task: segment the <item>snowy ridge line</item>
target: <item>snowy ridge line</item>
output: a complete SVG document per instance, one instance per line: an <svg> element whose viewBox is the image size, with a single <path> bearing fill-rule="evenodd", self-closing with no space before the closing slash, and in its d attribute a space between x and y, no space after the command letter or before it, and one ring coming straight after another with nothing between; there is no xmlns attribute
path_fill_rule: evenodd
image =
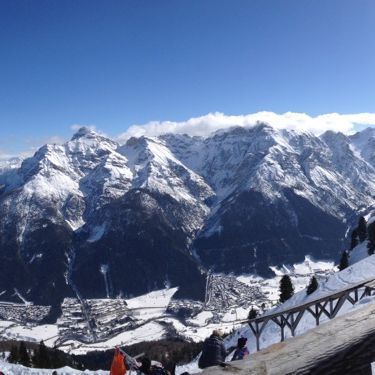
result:
<svg viewBox="0 0 375 375"><path fill-rule="evenodd" d="M261 317L256 318L250 321L260 321L264 318L271 318L279 315L286 312L294 312L298 311L301 307L307 307L325 299L331 297L336 297L346 292L354 290L360 287L365 287L369 282L375 281L375 276L354 284L350 284L350 286L346 288L339 289L339 290L332 293L321 294L319 298L312 298L306 302L301 304L293 305L293 307L282 309L276 312L272 313L272 310L263 314Z"/></svg>

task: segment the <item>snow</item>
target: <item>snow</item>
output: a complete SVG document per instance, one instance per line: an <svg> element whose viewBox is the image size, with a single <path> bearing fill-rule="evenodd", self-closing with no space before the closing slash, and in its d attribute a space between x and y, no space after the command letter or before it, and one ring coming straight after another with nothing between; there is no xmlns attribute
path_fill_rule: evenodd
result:
<svg viewBox="0 0 375 375"><path fill-rule="evenodd" d="M306 256L304 262L295 264L291 266L274 267L270 266L271 270L275 273L275 277L268 279L264 279L258 276L252 275L246 275L238 276L237 279L242 282L249 285L255 284L259 284L269 300L274 304L277 304L279 297L279 285L281 277L285 275L289 275L291 279L296 292L303 290L308 285L310 278L314 275L321 279L321 278L325 279L328 275L336 270L334 262L330 261L314 260L311 256Z"/></svg>
<svg viewBox="0 0 375 375"><path fill-rule="evenodd" d="M300 291L287 301L278 307L267 312L265 315L280 312L299 305L304 304L317 299L322 298L339 291L350 288L362 283L373 280L375 277L375 255L372 255L341 271L329 276L327 281L321 283L316 291L309 295L306 294L305 290Z"/></svg>
<svg viewBox="0 0 375 375"><path fill-rule="evenodd" d="M145 308L149 307L150 308L166 308L168 305L173 295L177 292L178 288L174 288L166 289L155 291L145 294L141 296L126 300L127 305L129 309Z"/></svg>
<svg viewBox="0 0 375 375"><path fill-rule="evenodd" d="M23 161L19 169L18 163L9 162L13 169L0 169L1 181L9 195L4 204L17 218L21 240L31 221L46 214L46 204L51 204L75 232L85 224L84 215L89 217L91 212L112 200L118 198L133 188L142 187L170 195L191 208L186 212L184 225L191 234L202 228L205 218L210 217L212 226L205 228L206 233L212 233L220 229L220 221L215 217L217 206L232 193L253 188L261 191L271 199L280 198L283 187L291 188L298 194L307 197L313 204L340 218L344 218L348 210L357 210L359 201L364 206L375 206L375 176L373 152L374 132L367 129L351 137L338 133L329 132L317 137L307 132L275 129L265 123L249 128L234 127L213 134L205 138L171 134L158 137L131 138L126 145L120 147L116 142L90 130L79 130L70 141L62 145L46 145L39 149L34 156ZM100 226L92 228L90 241L96 241L104 229ZM209 208L205 203L205 199L216 196L217 204ZM320 240L315 235L311 239ZM355 147L359 152L352 152Z"/></svg>
<svg viewBox="0 0 375 375"><path fill-rule="evenodd" d="M184 325L178 320L174 318L169 317L163 318L164 322L172 324L181 336L196 342L202 341L206 338L211 335L213 330L217 329L221 329L224 333L228 334L235 329L237 329L243 325L243 323L230 321L231 322L224 322L220 321L213 323L207 324L203 326L188 326Z"/></svg>
<svg viewBox="0 0 375 375"><path fill-rule="evenodd" d="M25 367L21 365L11 364L0 359L0 369L4 374L9 375L51 375L53 369L43 369L31 368ZM82 374L103 375L108 375L108 371L99 370L97 371L91 371L87 370L83 371L76 370L72 368L66 366L58 369L56 369L58 375Z"/></svg>
<svg viewBox="0 0 375 375"><path fill-rule="evenodd" d="M28 325L24 326L7 321L0 321L0 325L1 337L4 339L11 339L27 341L34 342L40 342L42 339L46 345L53 347L58 337L58 329L57 325L50 324L48 325Z"/></svg>
<svg viewBox="0 0 375 375"><path fill-rule="evenodd" d="M368 249L367 244L368 246L368 241L365 240L364 242L358 244L349 254L349 264L354 264L368 257Z"/></svg>
<svg viewBox="0 0 375 375"><path fill-rule="evenodd" d="M349 264L351 265L356 263L368 257L368 247L369 241L367 240L363 240L365 241L361 242L351 250L349 252ZM367 228L373 223L375 222L375 213L374 211L370 211L367 215L364 216L367 224Z"/></svg>
<svg viewBox="0 0 375 375"><path fill-rule="evenodd" d="M116 336L108 340L93 344L86 344L73 340L66 341L63 345L59 346L60 349L76 355L85 354L91 351L104 351L119 346L132 345L141 342L159 340L166 332L165 328L157 322L152 322L152 321L132 330L123 332Z"/></svg>
<svg viewBox="0 0 375 375"><path fill-rule="evenodd" d="M198 367L198 363L200 355L198 355L194 360L187 364L176 366L175 374L177 375L181 375L182 373L187 372L190 374L194 374L202 372L203 370Z"/></svg>
<svg viewBox="0 0 375 375"><path fill-rule="evenodd" d="M284 303L266 312L263 316L285 311L289 309L330 295L335 293L375 279L375 254L356 263L342 271L335 273L329 277L325 282L321 282L317 290L308 296L305 289L297 293ZM270 320L265 327L261 335L260 344L261 348L265 348L280 341L280 328ZM226 347L234 346L238 337L243 336L248 337L248 347L251 353L256 351L256 340L250 328L246 325L229 336L226 340ZM340 316L354 310L359 309L368 304L375 303L375 296L371 296L363 299L353 306L347 300L337 315ZM296 335L299 335L315 327L316 323L311 314L305 312L296 330ZM323 314L321 317L321 324L330 319ZM288 329L285 330L286 338L291 337L291 334Z"/></svg>
<svg viewBox="0 0 375 375"><path fill-rule="evenodd" d="M138 320L147 320L157 318L165 314L168 305L173 295L177 292L178 288L173 288L169 289L165 289L160 291L154 291L144 295L130 299L126 300L127 306L132 312L134 317Z"/></svg>
<svg viewBox="0 0 375 375"><path fill-rule="evenodd" d="M213 313L210 311L202 311L193 318L189 319L188 318L188 323L194 325L201 326L207 324L207 321L213 317Z"/></svg>

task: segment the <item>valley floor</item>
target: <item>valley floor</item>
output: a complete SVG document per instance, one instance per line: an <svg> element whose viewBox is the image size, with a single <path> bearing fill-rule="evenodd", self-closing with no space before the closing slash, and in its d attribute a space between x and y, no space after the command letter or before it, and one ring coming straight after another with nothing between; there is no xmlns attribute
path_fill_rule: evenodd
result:
<svg viewBox="0 0 375 375"><path fill-rule="evenodd" d="M279 269L273 268L276 276L270 280L251 275L234 277L229 275L211 275L207 300L203 303L196 301L182 300L173 300L172 298L177 289L174 288L151 292L145 295L126 300L116 299L87 300L91 316L95 323L96 340L93 342L87 323L83 316L79 302L73 299L65 299L63 307L63 314L54 325L23 324L8 320L0 322L0 337L4 339L12 339L38 342L42 339L50 348L57 344L60 349L73 354L83 354L95 350L108 350L117 345L131 345L139 342L157 340L168 335L198 342L210 335L213 329L220 328L228 333L241 327L246 319L251 307L268 309L278 301L279 280L283 274L290 274L297 292L308 284L311 275L316 274L323 282L333 271L334 265L330 262L315 262L307 257L303 263Z"/></svg>

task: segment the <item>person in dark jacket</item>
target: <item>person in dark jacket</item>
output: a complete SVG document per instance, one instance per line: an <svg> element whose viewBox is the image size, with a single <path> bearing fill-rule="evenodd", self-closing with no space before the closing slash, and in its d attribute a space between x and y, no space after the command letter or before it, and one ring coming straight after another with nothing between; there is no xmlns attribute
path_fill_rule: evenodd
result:
<svg viewBox="0 0 375 375"><path fill-rule="evenodd" d="M214 330L211 336L204 341L201 357L199 359L198 364L199 368L203 369L212 366L219 365L225 362L226 355L227 355L222 338L222 332L218 330Z"/></svg>
<svg viewBox="0 0 375 375"><path fill-rule="evenodd" d="M247 340L248 339L244 337L240 337L237 342L237 345L236 349L232 358L232 361L238 360L242 360L243 359L250 354L248 349L246 346Z"/></svg>

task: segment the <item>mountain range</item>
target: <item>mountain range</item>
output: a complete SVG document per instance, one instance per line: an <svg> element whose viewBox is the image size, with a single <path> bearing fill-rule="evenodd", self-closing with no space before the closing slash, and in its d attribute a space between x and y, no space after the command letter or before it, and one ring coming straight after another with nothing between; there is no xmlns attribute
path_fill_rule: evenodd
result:
<svg viewBox="0 0 375 375"><path fill-rule="evenodd" d="M63 297L76 296L87 298L130 296L168 285L179 286L177 297L200 299L204 297L206 271L242 274L251 272L267 277L271 272L269 266L302 261L307 253L317 259L336 259L345 245L345 236L359 214L375 206L375 129L370 128L350 136L329 131L319 136L303 131L276 129L264 122L251 127L235 127L216 132L207 137L193 137L181 134L167 134L157 137L130 138L122 145L87 128L82 128L64 145L44 145L32 156L19 163L15 160L0 166L0 293L2 300L24 300L40 304L59 305Z"/></svg>

